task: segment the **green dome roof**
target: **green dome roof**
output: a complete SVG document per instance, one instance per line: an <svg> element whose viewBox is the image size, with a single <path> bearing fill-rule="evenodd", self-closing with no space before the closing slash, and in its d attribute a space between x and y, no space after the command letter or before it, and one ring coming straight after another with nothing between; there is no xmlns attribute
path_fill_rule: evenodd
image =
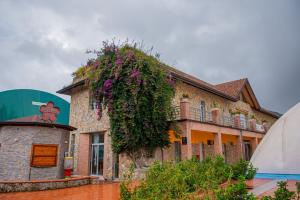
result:
<svg viewBox="0 0 300 200"><path fill-rule="evenodd" d="M40 115L40 106L50 101L54 102L55 106L60 107L60 112L57 116L57 120L56 123L60 124L69 125L69 119L70 103L63 99L55 95L45 92L37 90L27 89L16 89L14 90L9 90L0 92L0 121L5 121L25 117L36 115Z"/></svg>

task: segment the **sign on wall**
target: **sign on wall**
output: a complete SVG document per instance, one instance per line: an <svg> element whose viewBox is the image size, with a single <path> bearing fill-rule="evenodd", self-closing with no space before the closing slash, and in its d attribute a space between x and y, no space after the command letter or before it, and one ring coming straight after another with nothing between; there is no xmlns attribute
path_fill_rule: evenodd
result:
<svg viewBox="0 0 300 200"><path fill-rule="evenodd" d="M32 149L32 153L31 166L34 167L53 167L57 165L57 161L58 145L54 144L33 144Z"/></svg>

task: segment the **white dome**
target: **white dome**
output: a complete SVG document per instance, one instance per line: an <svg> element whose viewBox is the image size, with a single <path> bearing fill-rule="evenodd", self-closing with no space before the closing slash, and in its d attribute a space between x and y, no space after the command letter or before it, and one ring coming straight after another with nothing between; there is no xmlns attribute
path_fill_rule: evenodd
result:
<svg viewBox="0 0 300 200"><path fill-rule="evenodd" d="M258 173L291 174L300 174L300 103L298 103L287 112L272 126L255 151L251 159L254 166L258 168Z"/></svg>

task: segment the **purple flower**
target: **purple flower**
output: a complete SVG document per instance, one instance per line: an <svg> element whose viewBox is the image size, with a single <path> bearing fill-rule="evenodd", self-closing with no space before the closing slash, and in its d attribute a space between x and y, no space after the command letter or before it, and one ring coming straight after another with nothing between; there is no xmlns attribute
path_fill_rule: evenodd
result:
<svg viewBox="0 0 300 200"><path fill-rule="evenodd" d="M126 54L126 59L129 61L133 60L134 56L134 52L132 51L128 51Z"/></svg>
<svg viewBox="0 0 300 200"><path fill-rule="evenodd" d="M131 73L130 77L133 78L138 78L140 75L140 73L138 69L134 69Z"/></svg>
<svg viewBox="0 0 300 200"><path fill-rule="evenodd" d="M113 82L112 79L107 79L104 83L104 91L107 91L111 89L112 87Z"/></svg>
<svg viewBox="0 0 300 200"><path fill-rule="evenodd" d="M119 56L117 56L117 58L115 62L115 65L120 66L123 64L122 58Z"/></svg>

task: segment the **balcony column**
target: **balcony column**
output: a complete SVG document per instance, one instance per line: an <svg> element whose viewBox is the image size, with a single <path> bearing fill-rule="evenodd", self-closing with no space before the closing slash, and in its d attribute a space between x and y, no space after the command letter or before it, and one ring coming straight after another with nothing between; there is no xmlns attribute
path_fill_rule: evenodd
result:
<svg viewBox="0 0 300 200"><path fill-rule="evenodd" d="M244 150L243 143L242 132L241 130L240 134L237 139L237 158L241 159L242 157L244 160Z"/></svg>
<svg viewBox="0 0 300 200"><path fill-rule="evenodd" d="M250 130L255 131L256 131L256 120L254 119L250 119L249 122L249 126Z"/></svg>
<svg viewBox="0 0 300 200"><path fill-rule="evenodd" d="M215 155L223 155L222 139L222 135L220 131L219 130L216 134L215 132L214 139L214 151Z"/></svg>
<svg viewBox="0 0 300 200"><path fill-rule="evenodd" d="M190 117L190 102L189 98L182 98L180 102L180 119L189 119Z"/></svg>
<svg viewBox="0 0 300 200"><path fill-rule="evenodd" d="M190 123L189 121L185 121L180 123L179 127L182 132L182 136L187 139L184 142L182 139L181 152L181 156L183 160L190 159L192 158L192 134L191 130ZM184 143L185 142L187 143Z"/></svg>
<svg viewBox="0 0 300 200"><path fill-rule="evenodd" d="M234 127L239 128L241 128L241 124L240 115L239 114L235 114L234 117Z"/></svg>
<svg viewBox="0 0 300 200"><path fill-rule="evenodd" d="M254 153L254 152L258 145L258 138L256 137L252 139L251 142L252 153Z"/></svg>
<svg viewBox="0 0 300 200"><path fill-rule="evenodd" d="M213 123L217 124L221 124L221 113L219 108L215 108L211 109L211 111L212 119Z"/></svg>

